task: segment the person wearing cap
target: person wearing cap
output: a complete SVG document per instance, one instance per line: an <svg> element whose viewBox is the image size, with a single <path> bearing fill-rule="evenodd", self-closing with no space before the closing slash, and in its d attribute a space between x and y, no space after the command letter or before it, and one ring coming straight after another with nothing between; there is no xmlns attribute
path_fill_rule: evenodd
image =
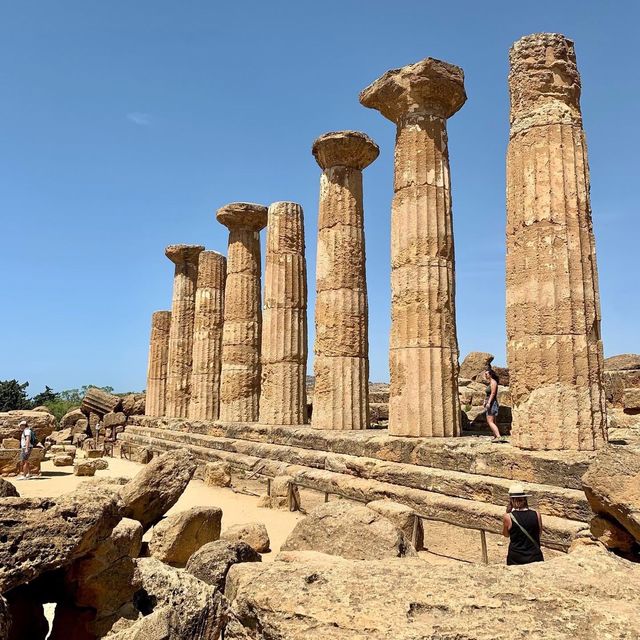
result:
<svg viewBox="0 0 640 640"><path fill-rule="evenodd" d="M542 530L542 520L540 514L529 508L527 499L531 495L526 493L522 484L516 483L509 488L509 504L503 519L503 536L510 538L507 557L507 565L518 565L544 561L540 543L540 538Z"/></svg>
<svg viewBox="0 0 640 640"><path fill-rule="evenodd" d="M29 459L33 446L33 431L28 425L27 421L24 420L20 422L19 426L23 428L20 443L21 448L20 451L20 474L17 478L17 480L30 479L30 468Z"/></svg>

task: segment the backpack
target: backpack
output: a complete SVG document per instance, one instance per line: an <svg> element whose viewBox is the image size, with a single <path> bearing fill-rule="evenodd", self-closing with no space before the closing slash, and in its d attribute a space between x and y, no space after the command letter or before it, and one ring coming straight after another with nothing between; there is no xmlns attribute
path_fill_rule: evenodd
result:
<svg viewBox="0 0 640 640"><path fill-rule="evenodd" d="M30 430L30 443L31 447L34 447L37 443L37 437L34 429L32 427Z"/></svg>

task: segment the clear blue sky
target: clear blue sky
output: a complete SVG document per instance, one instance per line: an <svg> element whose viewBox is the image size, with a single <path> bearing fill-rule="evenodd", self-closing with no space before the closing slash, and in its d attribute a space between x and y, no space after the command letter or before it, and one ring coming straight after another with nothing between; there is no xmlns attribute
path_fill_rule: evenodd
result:
<svg viewBox="0 0 640 640"><path fill-rule="evenodd" d="M309 150L315 137L329 130L356 129L367 132L381 147L380 157L365 173L365 205L369 283L371 379L386 380L389 323L389 233L394 127L379 114L358 105L358 92L386 70L432 56L460 65L465 71L468 102L449 122L457 269L457 316L461 355L473 350L493 351L499 364L505 361L504 294L505 156L508 132L508 49L517 37L539 31L559 31L574 39L583 83L583 111L588 140L606 355L640 351L638 239L640 235L638 204L639 2L623 1L451 2L351 0L295 1L61 0L4 2L0 12L0 196L2 219L0 343L0 377L30 381L33 394L48 384L58 390L89 384L110 385L120 391L144 389L151 312L171 307L172 266L162 251L170 243L199 243L226 253L226 232L214 219L215 209L229 201L298 201L305 208L310 290L310 344L312 348L316 228L319 170Z"/></svg>

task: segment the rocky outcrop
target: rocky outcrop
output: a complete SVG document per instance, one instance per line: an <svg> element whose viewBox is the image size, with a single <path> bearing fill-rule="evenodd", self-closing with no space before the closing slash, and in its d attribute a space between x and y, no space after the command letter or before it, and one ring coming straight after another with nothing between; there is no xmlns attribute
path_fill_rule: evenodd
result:
<svg viewBox="0 0 640 640"><path fill-rule="evenodd" d="M221 591L224 589L225 582L228 571L232 565L244 562L261 562L261 556L249 545L242 541L217 540L204 545L189 558L186 567L186 572L191 574L210 585Z"/></svg>
<svg viewBox="0 0 640 640"><path fill-rule="evenodd" d="M221 539L233 542L240 541L245 542L258 553L264 553L270 551L270 539L265 525L261 523L249 523L235 525L228 528L223 531L220 537Z"/></svg>
<svg viewBox="0 0 640 640"><path fill-rule="evenodd" d="M151 555L170 565L178 567L184 567L192 554L206 544L219 539L221 530L222 510L216 507L205 507L199 506L173 514L161 520L153 529L152 537L148 547Z"/></svg>
<svg viewBox="0 0 640 640"><path fill-rule="evenodd" d="M68 411L61 419L60 422L60 430L73 429L79 421L84 421L83 425L86 430L88 423L85 415L79 408Z"/></svg>
<svg viewBox="0 0 640 640"><path fill-rule="evenodd" d="M367 560L394 557L415 556L416 552L410 541L405 537L404 533L386 518L371 509L344 501L334 501L317 508L310 512L308 516L297 524L281 548L284 551L311 550L352 559Z"/></svg>
<svg viewBox="0 0 640 640"><path fill-rule="evenodd" d="M196 466L190 453L185 449L168 452L154 459L128 483L121 489L121 495L124 502L124 516L138 520L146 530L158 522L163 515L175 504L193 476Z"/></svg>
<svg viewBox="0 0 640 640"><path fill-rule="evenodd" d="M105 488L82 487L73 492L56 498L6 498L0 501L0 593L4 593L16 586L32 580L45 572L71 564L74 560L87 554L109 536L121 517L122 504L117 494Z"/></svg>
<svg viewBox="0 0 640 640"><path fill-rule="evenodd" d="M34 429L39 442L43 442L56 428L56 422L55 418L52 414L38 411L24 410L17 410L6 412L0 412L0 440L7 438L19 438L23 430L19 423L24 420Z"/></svg>
<svg viewBox="0 0 640 640"><path fill-rule="evenodd" d="M0 498L13 497L19 497L19 494L15 486L10 482L0 477Z"/></svg>
<svg viewBox="0 0 640 640"><path fill-rule="evenodd" d="M251 640L315 638L342 640L382 640L451 639L478 640L546 638L580 640L599 638L621 640L632 637L634 629L640 628L640 612L636 604L640 585L640 567L591 546L551 561L523 567L433 564L417 559L394 559L367 561L273 563L235 565L229 571L225 593L230 602L232 617L225 630L225 640Z"/></svg>
<svg viewBox="0 0 640 640"><path fill-rule="evenodd" d="M618 523L640 543L640 449L628 447L610 446L599 453L588 469L582 480L585 493L592 509L595 513L607 516Z"/></svg>
<svg viewBox="0 0 640 640"><path fill-rule="evenodd" d="M612 371L629 370L640 369L640 354L619 354L621 355L612 356L604 359L604 371Z"/></svg>

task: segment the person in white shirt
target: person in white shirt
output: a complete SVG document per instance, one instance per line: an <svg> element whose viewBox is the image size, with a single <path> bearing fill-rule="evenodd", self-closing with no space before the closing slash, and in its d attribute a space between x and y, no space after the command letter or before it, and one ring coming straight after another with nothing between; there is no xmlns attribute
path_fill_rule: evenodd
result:
<svg viewBox="0 0 640 640"><path fill-rule="evenodd" d="M25 420L21 421L19 426L23 427L20 444L21 448L20 455L21 474L17 478L17 480L30 479L30 470L29 457L33 448L33 431Z"/></svg>

